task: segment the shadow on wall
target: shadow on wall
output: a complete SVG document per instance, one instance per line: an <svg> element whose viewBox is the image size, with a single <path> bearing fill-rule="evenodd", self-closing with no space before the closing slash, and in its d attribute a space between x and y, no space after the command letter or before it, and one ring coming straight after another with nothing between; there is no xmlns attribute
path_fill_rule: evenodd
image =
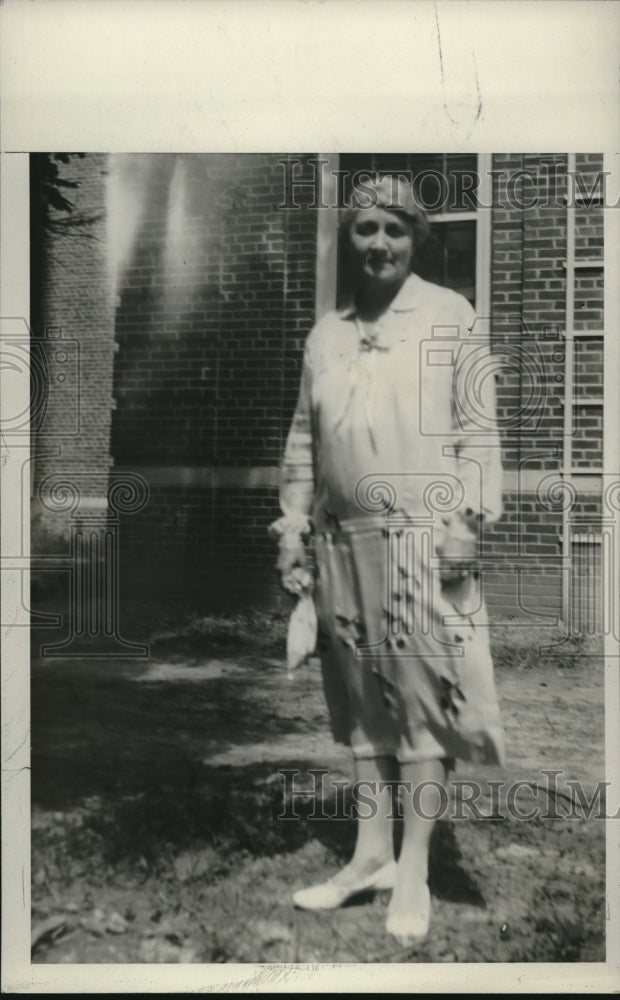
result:
<svg viewBox="0 0 620 1000"><path fill-rule="evenodd" d="M303 206L293 212L281 211L284 173L276 155L171 155L111 156L109 190L111 272L117 295L112 453L117 472L137 468L149 482L150 496L145 510L122 525L121 571L125 593L183 591L219 608L251 603L271 606L278 587L273 569L276 556L265 529L278 514L277 487L248 485L241 473L230 490L210 489L203 473L208 468L242 470L278 466L297 394L303 342L314 320L314 279L316 252L316 213Z"/></svg>
<svg viewBox="0 0 620 1000"><path fill-rule="evenodd" d="M270 184L261 157L159 155L113 157L110 181L111 248L117 293L117 342L112 450L116 465L216 465L277 463L282 442L282 372L288 312L296 312L296 303L288 301L287 276L300 265L289 260L288 214L278 210L280 178L272 163ZM131 212L123 211L136 195Z"/></svg>

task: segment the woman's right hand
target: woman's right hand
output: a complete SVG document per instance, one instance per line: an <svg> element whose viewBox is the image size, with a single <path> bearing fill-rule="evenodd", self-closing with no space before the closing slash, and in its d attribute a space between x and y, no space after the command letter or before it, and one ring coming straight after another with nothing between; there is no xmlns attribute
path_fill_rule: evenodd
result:
<svg viewBox="0 0 620 1000"><path fill-rule="evenodd" d="M290 593L298 594L303 590L307 590L311 582L311 577L308 568L308 561L304 543L300 540L292 545L281 546L276 566L279 573L282 587Z"/></svg>

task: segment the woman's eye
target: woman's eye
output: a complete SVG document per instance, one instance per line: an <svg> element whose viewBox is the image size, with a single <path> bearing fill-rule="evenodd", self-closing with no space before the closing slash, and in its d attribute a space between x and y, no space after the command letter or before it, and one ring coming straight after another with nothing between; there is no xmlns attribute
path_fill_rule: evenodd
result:
<svg viewBox="0 0 620 1000"><path fill-rule="evenodd" d="M355 233L361 236L366 236L373 235L377 230L376 224L369 222L365 222L367 223L362 223L355 227Z"/></svg>

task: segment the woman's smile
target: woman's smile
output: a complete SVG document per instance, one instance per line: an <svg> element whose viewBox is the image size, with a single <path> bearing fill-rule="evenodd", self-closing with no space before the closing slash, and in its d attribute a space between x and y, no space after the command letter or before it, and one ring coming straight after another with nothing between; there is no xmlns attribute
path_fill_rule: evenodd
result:
<svg viewBox="0 0 620 1000"><path fill-rule="evenodd" d="M394 262L392 257L370 252L366 256L365 264L370 268L375 276L386 275L391 273L394 269Z"/></svg>

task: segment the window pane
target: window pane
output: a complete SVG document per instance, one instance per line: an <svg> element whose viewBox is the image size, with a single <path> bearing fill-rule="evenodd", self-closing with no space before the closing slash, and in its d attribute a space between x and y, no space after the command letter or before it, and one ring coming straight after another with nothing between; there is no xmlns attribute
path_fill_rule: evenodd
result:
<svg viewBox="0 0 620 1000"><path fill-rule="evenodd" d="M429 213L447 213L476 210L478 182L477 154L422 154L400 153L378 154L361 153L357 154L340 154L340 169L346 171L344 189L346 197L350 194L352 183L356 172L369 170L383 173L405 172L412 182L421 202Z"/></svg>
<svg viewBox="0 0 620 1000"><path fill-rule="evenodd" d="M428 241L414 258L413 270L425 279L448 287L462 294L474 305L475 301L476 277L476 221L455 222L437 223L431 226L431 234Z"/></svg>

